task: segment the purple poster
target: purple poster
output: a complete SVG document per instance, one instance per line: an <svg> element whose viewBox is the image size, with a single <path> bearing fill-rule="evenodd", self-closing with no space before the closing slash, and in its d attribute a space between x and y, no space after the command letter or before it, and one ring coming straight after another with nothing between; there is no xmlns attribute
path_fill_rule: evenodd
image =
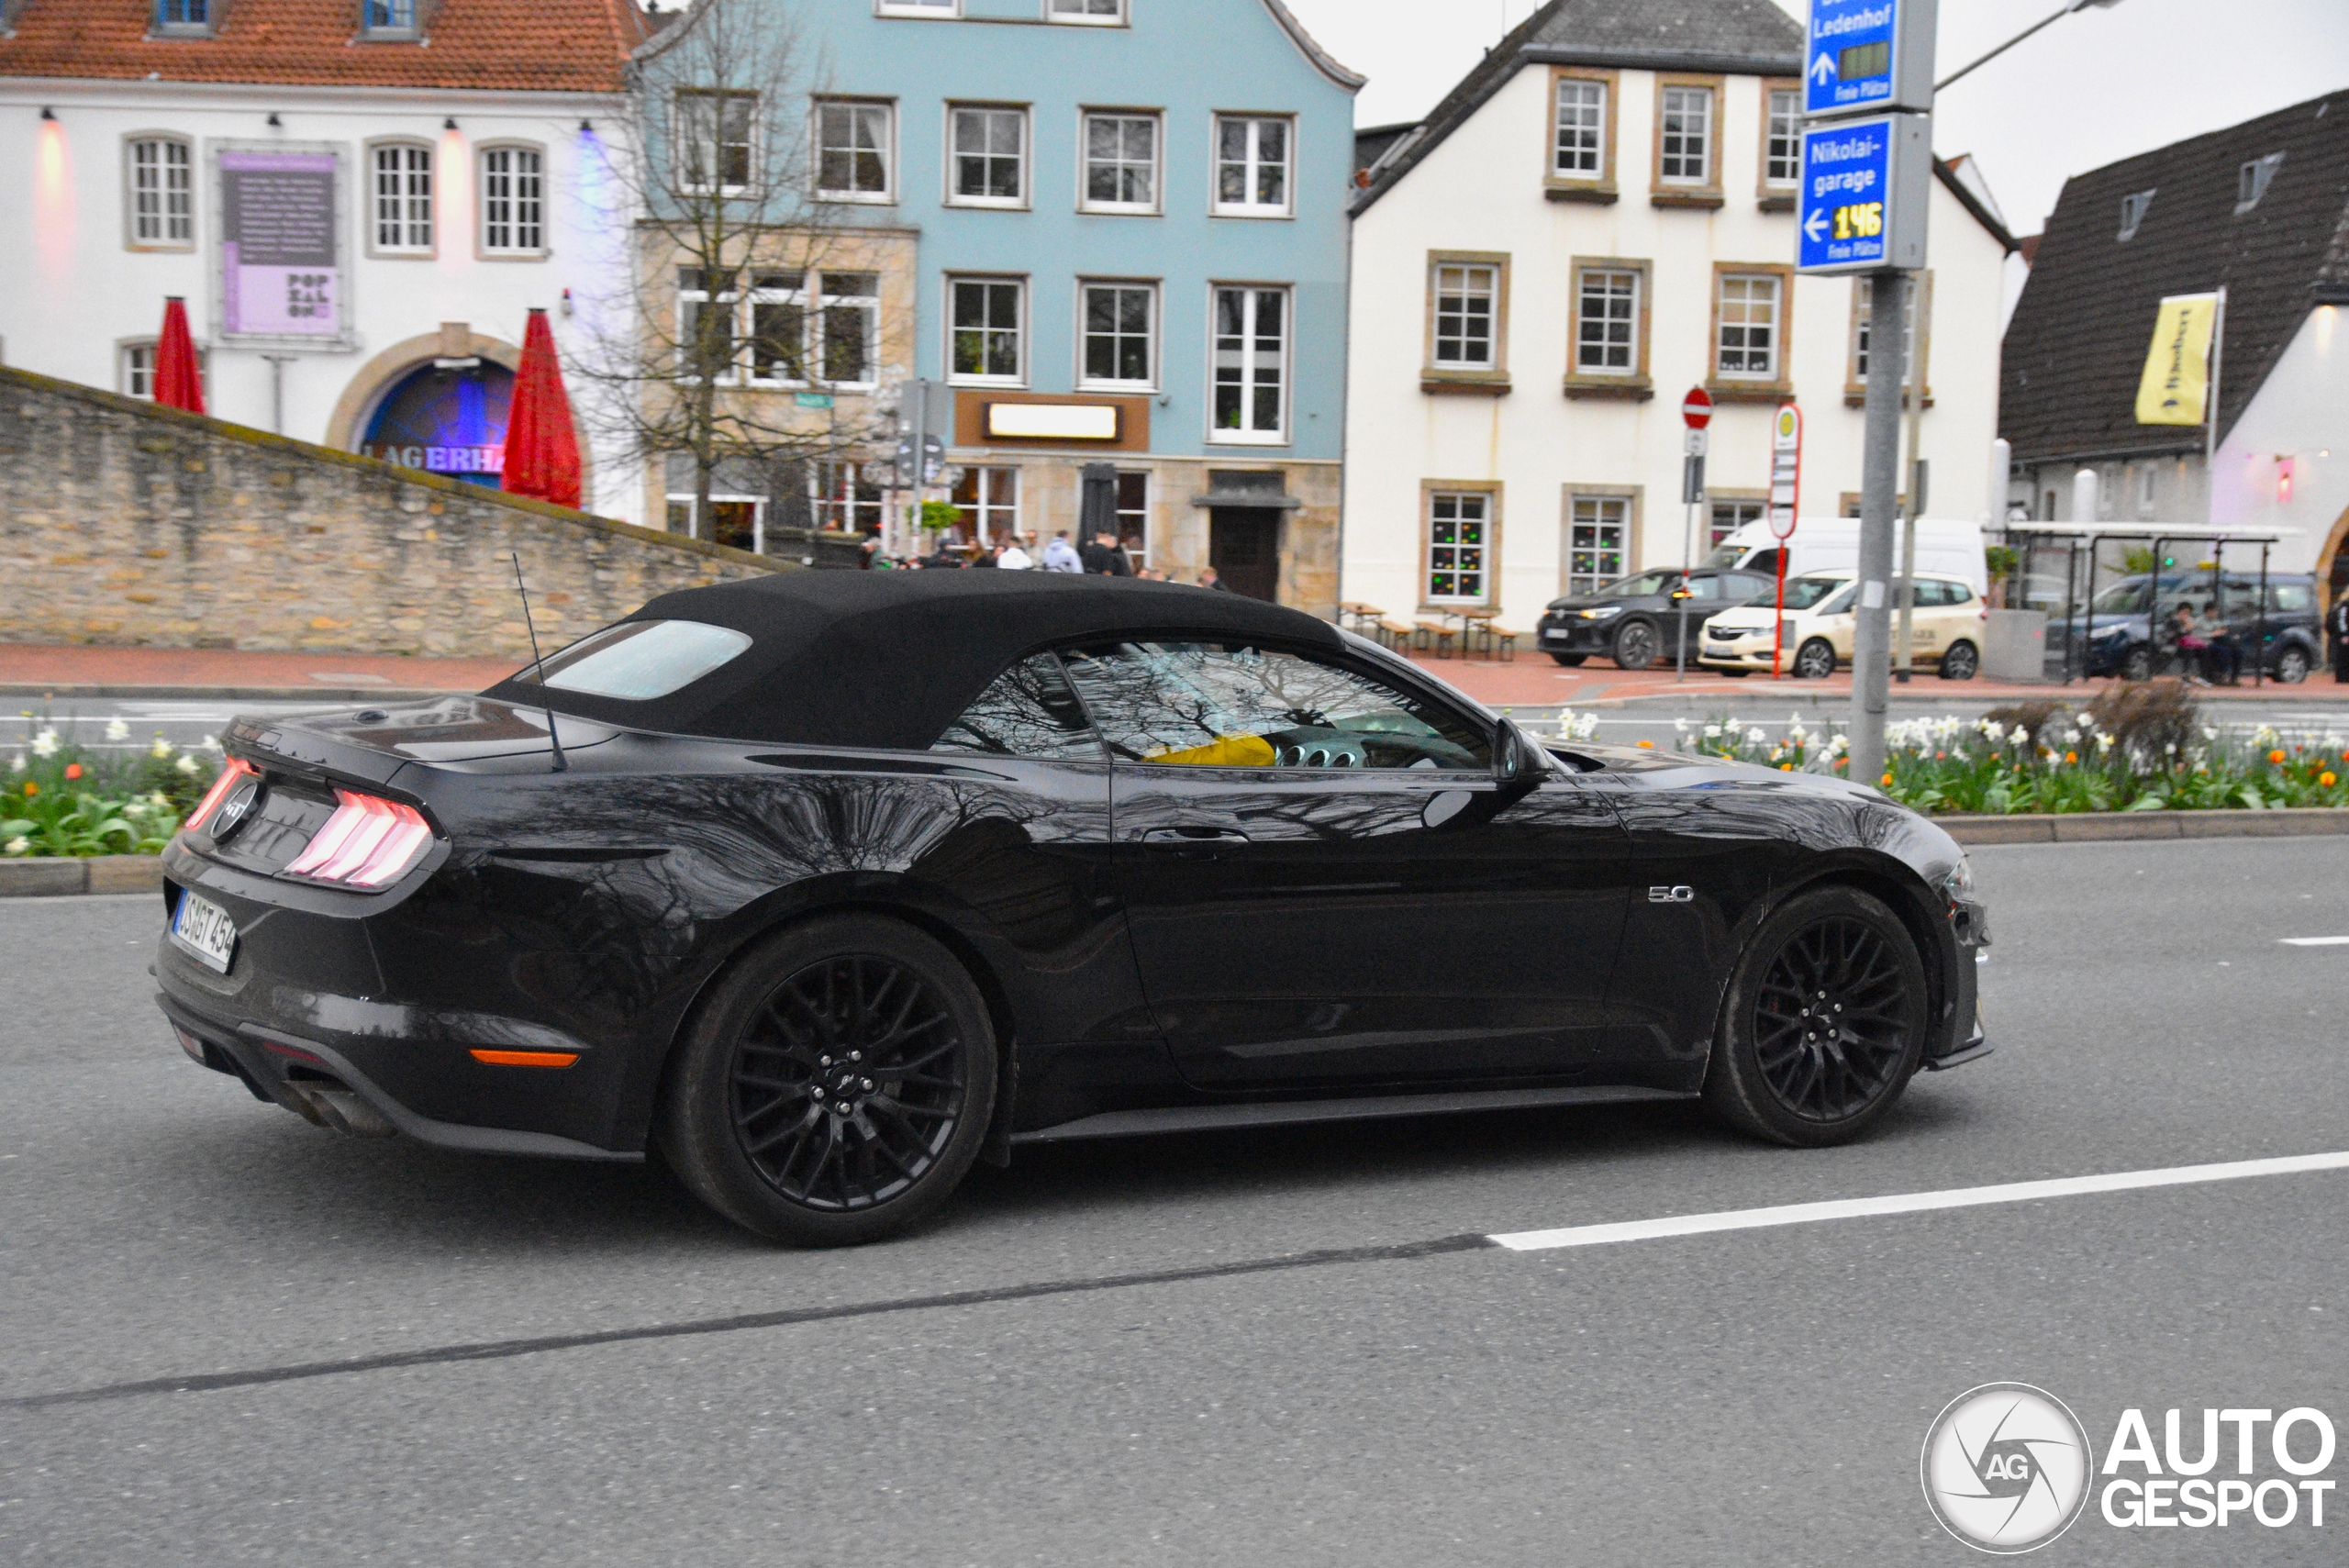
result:
<svg viewBox="0 0 2349 1568"><path fill-rule="evenodd" d="M223 330L227 335L337 339L342 332L337 212L340 159L332 152L223 150L219 155L222 246Z"/></svg>

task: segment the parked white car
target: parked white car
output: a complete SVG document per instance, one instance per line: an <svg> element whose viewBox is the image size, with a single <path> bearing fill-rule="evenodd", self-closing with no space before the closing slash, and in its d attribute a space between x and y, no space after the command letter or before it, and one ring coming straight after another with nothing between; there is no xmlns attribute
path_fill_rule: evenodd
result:
<svg viewBox="0 0 2349 1568"><path fill-rule="evenodd" d="M1858 593L1856 573L1846 570L1814 573L1789 579L1786 585L1783 649L1786 668L1798 678L1822 679L1852 662ZM1970 680L1978 673L1987 606L1973 585L1958 576L1919 573L1912 618L1913 663L1936 670L1944 679ZM1709 617L1699 642L1698 663L1720 673L1741 675L1773 668L1776 611L1775 595ZM1898 606L1900 580L1894 580L1890 603Z"/></svg>

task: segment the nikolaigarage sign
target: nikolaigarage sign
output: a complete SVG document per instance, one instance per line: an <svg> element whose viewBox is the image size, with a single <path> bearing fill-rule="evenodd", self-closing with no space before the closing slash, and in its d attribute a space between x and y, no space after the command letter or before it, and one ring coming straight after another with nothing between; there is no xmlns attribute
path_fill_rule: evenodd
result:
<svg viewBox="0 0 2349 1568"><path fill-rule="evenodd" d="M2103 1526L2122 1529L2243 1529L2256 1530L2323 1529L2335 1481L2327 1475L2336 1456L2336 1430L2328 1414L2312 1407L2169 1408L2154 1416L2134 1406L2121 1412L2099 1467L2085 1425L2060 1398L2030 1385L2001 1383L1971 1389L1946 1407L1929 1429L1920 1460L1920 1476L1929 1507L1949 1534L1978 1551L2007 1556L2032 1551L2064 1535L2094 1503Z"/></svg>

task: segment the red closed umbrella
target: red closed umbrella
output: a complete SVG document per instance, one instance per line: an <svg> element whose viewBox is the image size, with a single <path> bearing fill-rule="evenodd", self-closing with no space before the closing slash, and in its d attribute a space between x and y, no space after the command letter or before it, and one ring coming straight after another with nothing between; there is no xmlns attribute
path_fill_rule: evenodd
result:
<svg viewBox="0 0 2349 1568"><path fill-rule="evenodd" d="M153 399L156 403L200 415L206 412L199 364L182 296L168 296L153 374Z"/></svg>
<svg viewBox="0 0 2349 1568"><path fill-rule="evenodd" d="M574 508L581 503L580 459L570 405L562 382L557 352L545 310L531 309L510 405L501 487L507 493L531 496Z"/></svg>

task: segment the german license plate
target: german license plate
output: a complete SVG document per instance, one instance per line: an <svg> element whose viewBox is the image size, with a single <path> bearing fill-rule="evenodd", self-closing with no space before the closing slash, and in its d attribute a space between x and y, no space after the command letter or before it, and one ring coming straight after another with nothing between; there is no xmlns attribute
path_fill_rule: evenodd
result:
<svg viewBox="0 0 2349 1568"><path fill-rule="evenodd" d="M221 907L200 896L186 893L182 898L169 931L173 940L215 972L225 973L229 970L238 933L232 920Z"/></svg>

